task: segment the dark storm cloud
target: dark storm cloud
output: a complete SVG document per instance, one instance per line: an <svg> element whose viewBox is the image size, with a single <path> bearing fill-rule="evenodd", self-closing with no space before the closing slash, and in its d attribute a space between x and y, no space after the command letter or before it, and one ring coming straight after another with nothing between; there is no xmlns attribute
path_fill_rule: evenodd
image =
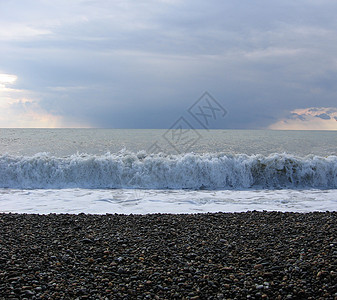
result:
<svg viewBox="0 0 337 300"><path fill-rule="evenodd" d="M227 109L228 115L217 128L264 128L281 118L288 115L290 111L300 107L335 106L336 97L337 63L335 56L337 50L335 14L337 3L329 1L280 1L276 2L260 1L209 1L167 1L116 1L112 2L102 1L49 1L1 2L0 7L0 36L0 54L3 59L0 63L0 72L17 75L18 79L14 88L33 92L41 109L49 113L61 116L65 119L98 127L167 128L207 89Z"/></svg>

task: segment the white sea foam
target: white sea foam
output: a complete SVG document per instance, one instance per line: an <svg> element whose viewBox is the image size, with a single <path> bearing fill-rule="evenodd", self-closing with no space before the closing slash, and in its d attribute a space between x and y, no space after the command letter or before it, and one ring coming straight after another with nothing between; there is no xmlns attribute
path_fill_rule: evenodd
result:
<svg viewBox="0 0 337 300"><path fill-rule="evenodd" d="M268 156L239 154L231 156L219 153L214 154L210 153L200 154L189 153L180 155L148 154L144 152L133 153L124 151L118 153L101 155L77 154L65 157L56 157L43 152L32 156L24 156L4 155L0 156L0 188L21 189L58 189L75 188L98 189L118 189L122 188L141 189L192 189L196 190L205 189L243 189L252 188L256 189L305 188L333 189L337 188L337 156L322 157L318 156L297 157L289 154L273 154Z"/></svg>
<svg viewBox="0 0 337 300"><path fill-rule="evenodd" d="M23 190L0 189L0 212L25 213L37 213L41 214L56 213L88 213L103 214L107 213L136 214L159 213L190 213L223 212L236 212L257 210L302 212L321 211L335 211L337 207L337 190L297 190L290 189L284 190L220 190L216 191L204 190L195 191L191 190L163 190L119 189L108 190L90 189L51 189Z"/></svg>

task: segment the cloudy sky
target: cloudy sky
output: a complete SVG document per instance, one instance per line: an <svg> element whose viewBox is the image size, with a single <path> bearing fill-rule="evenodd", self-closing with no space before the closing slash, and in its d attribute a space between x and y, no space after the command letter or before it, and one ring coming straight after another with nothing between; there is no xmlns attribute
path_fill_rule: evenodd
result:
<svg viewBox="0 0 337 300"><path fill-rule="evenodd" d="M190 0L123 1L39 0L0 0L0 127L94 127L117 128L169 128L207 90L227 111L226 117L212 126L219 128L258 129L262 128L281 129L337 129L337 2L332 0L233 1L213 0L208 1Z"/></svg>

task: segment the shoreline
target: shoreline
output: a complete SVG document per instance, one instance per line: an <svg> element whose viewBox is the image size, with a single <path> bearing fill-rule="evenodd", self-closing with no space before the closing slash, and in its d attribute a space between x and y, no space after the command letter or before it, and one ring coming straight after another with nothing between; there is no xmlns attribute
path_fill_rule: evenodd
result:
<svg viewBox="0 0 337 300"><path fill-rule="evenodd" d="M205 299L337 299L337 212L317 212L297 213L268 211L235 213L165 214L132 215L108 214L103 215L81 214L51 214L47 215L0 213L0 299L60 299L64 298L97 299Z"/></svg>

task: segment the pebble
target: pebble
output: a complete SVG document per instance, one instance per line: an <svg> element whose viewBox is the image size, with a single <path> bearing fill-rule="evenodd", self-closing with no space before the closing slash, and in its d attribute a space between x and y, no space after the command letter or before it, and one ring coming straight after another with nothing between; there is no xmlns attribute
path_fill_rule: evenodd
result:
<svg viewBox="0 0 337 300"><path fill-rule="evenodd" d="M170 215L166 214L140 215L86 215L54 214L44 215L22 214L0 214L0 299L189 299L335 299L337 295L337 212L307 213L255 212L242 213L219 213Z"/></svg>

